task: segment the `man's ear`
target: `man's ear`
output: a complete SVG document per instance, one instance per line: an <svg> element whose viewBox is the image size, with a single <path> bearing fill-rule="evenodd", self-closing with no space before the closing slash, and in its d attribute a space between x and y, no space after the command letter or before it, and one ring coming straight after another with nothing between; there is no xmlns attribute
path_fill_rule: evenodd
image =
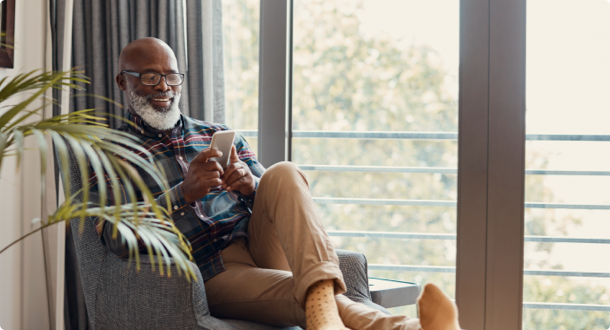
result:
<svg viewBox="0 0 610 330"><path fill-rule="evenodd" d="M117 74L116 77L116 82L118 86L121 90L126 90L126 82L123 74Z"/></svg>

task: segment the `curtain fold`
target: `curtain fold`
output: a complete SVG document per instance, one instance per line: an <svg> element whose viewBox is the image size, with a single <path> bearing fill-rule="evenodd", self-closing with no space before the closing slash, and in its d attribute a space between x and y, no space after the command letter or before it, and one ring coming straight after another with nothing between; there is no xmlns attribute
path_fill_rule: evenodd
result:
<svg viewBox="0 0 610 330"><path fill-rule="evenodd" d="M54 304L49 303L53 308L50 312L53 321L51 327L53 329L75 329L79 328L66 323L70 318L70 313L80 313L85 316L84 303L81 307L66 299L68 291L74 291L65 284L72 283L68 277L74 273L66 274L66 270L72 266L65 263L66 258L76 258L74 247L67 244L69 240L65 236L70 233L61 223L45 230L47 239L43 240L48 242L50 246L57 246L53 252L57 255L46 263L51 265L50 269L56 269L52 272L56 276L55 281L51 281L50 286L54 288ZM70 54L66 58L65 54L71 44L72 10L73 0L56 1L52 0L48 2L48 27L51 41L47 46L47 64L53 71L64 71L70 69ZM52 212L64 200L62 187L59 181L59 173L56 159L54 154L50 160L47 169L52 169L54 176L48 176L47 179L43 210L43 214ZM45 108L45 117L55 116L68 112L69 92L53 89L50 96L56 101L48 112ZM81 329L86 329L87 318L81 318L85 324ZM47 282L54 277L48 275Z"/></svg>
<svg viewBox="0 0 610 330"><path fill-rule="evenodd" d="M183 89L188 89L189 93L188 98L188 103L199 105L201 111L192 117L212 122L225 123L223 58L222 51L222 0L209 0L205 1L195 0L186 0L186 27L188 60L189 68L196 67L197 71L191 70L187 71L187 84Z"/></svg>
<svg viewBox="0 0 610 330"><path fill-rule="evenodd" d="M60 70L64 56L71 56L72 66L80 69L92 80L90 85L81 84L85 91L75 91L70 100L69 110L96 109L96 113L107 118L109 126L115 129L122 124L121 120L104 114L109 113L115 116L125 117L127 109L118 105L126 105L123 93L115 83L115 76L119 73L118 60L121 49L135 39L146 37L156 37L166 42L174 51L177 57L179 70L186 74L179 106L183 114L195 118L223 124L225 118L222 43L222 0L50 0L53 41L53 70ZM66 236L65 281L65 329L80 330L89 328L72 234L68 232ZM68 1L73 2L72 49L71 54L62 54L64 39L63 11ZM115 104L90 96L94 94L113 100ZM61 109L57 107L52 110L54 115L61 114ZM54 95L55 99L59 99L59 94Z"/></svg>

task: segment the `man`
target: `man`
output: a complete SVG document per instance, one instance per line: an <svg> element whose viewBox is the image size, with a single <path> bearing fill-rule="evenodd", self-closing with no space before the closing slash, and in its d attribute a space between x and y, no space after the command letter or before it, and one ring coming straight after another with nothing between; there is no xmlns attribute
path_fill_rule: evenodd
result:
<svg viewBox="0 0 610 330"><path fill-rule="evenodd" d="M276 325L297 325L309 329L416 329L420 328L419 321L401 316L390 316L352 301L340 294L346 291L336 254L320 220L305 177L294 164L286 162L275 165L264 171L244 139L238 136L231 151L230 164L225 170L210 158L221 156L220 151L208 147L213 133L229 127L198 121L181 115L178 105L184 75L179 73L175 56L169 46L159 39L143 38L131 43L123 49L119 60L120 72L116 77L117 85L124 91L129 107L129 118L135 125L120 128L144 139L144 148L153 151L155 162L164 168L172 189L163 192L156 186L150 187L161 205L166 206L165 197L169 194L172 203L171 216L179 229L189 240L193 249L192 254L205 282L206 294L211 314L218 317L241 319ZM111 227L99 223L98 228L106 245L117 255L125 254L125 247L111 237Z"/></svg>

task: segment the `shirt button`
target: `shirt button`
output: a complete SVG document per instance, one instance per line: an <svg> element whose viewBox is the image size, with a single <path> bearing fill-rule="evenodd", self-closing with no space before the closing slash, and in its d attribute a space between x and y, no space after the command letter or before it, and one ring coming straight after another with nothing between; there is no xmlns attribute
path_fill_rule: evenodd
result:
<svg viewBox="0 0 610 330"><path fill-rule="evenodd" d="M161 138L162 136L162 134L158 134L158 137Z"/></svg>
<svg viewBox="0 0 610 330"><path fill-rule="evenodd" d="M176 206L175 204L174 209L177 210L178 208L177 204Z"/></svg>
<svg viewBox="0 0 610 330"><path fill-rule="evenodd" d="M182 211L180 215L183 216L186 214L183 212Z"/></svg>
<svg viewBox="0 0 610 330"><path fill-rule="evenodd" d="M181 160L184 158L181 156L177 157Z"/></svg>

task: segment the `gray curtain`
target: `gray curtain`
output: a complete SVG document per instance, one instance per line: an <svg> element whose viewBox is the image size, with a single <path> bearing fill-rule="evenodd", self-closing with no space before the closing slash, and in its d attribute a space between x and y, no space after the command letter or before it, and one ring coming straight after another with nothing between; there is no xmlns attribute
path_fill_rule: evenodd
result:
<svg viewBox="0 0 610 330"><path fill-rule="evenodd" d="M65 263L64 296L64 324L66 330L75 329L88 329L88 324L87 313L83 293L79 270L76 263L76 252L71 230L66 226ZM52 62L52 70L57 71L63 70L62 66L64 61L63 46L68 34L65 27L66 12L66 0L49 0L50 27L52 40L51 46ZM61 115L61 92L58 90L52 90L52 98L57 102L52 111L53 116ZM55 195L59 196L59 175L58 166L54 166L55 174Z"/></svg>
<svg viewBox="0 0 610 330"><path fill-rule="evenodd" d="M225 122L223 57L222 48L222 0L186 0L187 14L186 19L188 59L188 65L202 69L196 72L188 72L189 88L189 101L202 107L205 120L221 123Z"/></svg>
<svg viewBox="0 0 610 330"><path fill-rule="evenodd" d="M220 0L74 0L72 38L72 54L62 54L65 4L66 0L49 0L53 43L53 70L59 69L64 56L72 56L72 66L81 69L91 80L91 84L83 85L86 91L75 91L70 103L70 111L95 108L97 114L103 116L106 112L123 118L126 114L126 109L90 95L93 94L103 96L125 106L124 93L116 86L115 77L118 72L118 59L120 52L129 42L142 37L156 37L167 42L176 54L180 72L186 73L186 79L182 89L180 108L183 114L195 118L218 123L224 123L224 87L222 41L222 4ZM67 330L88 329L88 322L72 234L69 229L66 235L66 254L65 326ZM120 119L107 116L109 125L114 128L121 125ZM60 114L60 109L56 107L53 115ZM59 94L53 96L58 99Z"/></svg>
<svg viewBox="0 0 610 330"><path fill-rule="evenodd" d="M86 88L86 93L104 96L120 104L125 105L123 93L116 85L115 76L119 73L118 60L120 52L129 42L142 37L156 37L165 41L175 52L178 62L179 70L187 75L182 91L180 108L185 115L195 118L213 122L224 122L224 90L222 44L222 0L136 0L132 1L116 0L74 0L73 47L72 55L73 66L80 68L91 80L91 84L82 86ZM100 99L87 96L76 96L71 105L71 110L94 109L101 115L106 112L119 116L126 116L126 110ZM108 118L112 128L120 126L120 119Z"/></svg>

